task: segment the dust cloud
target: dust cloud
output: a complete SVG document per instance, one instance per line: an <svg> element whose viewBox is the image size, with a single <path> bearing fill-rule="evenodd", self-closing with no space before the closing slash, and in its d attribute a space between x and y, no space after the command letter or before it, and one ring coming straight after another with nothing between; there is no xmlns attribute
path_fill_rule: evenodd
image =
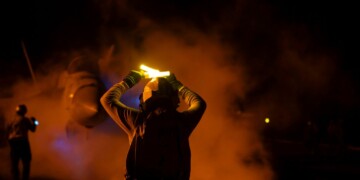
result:
<svg viewBox="0 0 360 180"><path fill-rule="evenodd" d="M39 121L39 125L34 133L29 132L29 138L32 151L31 178L60 179L121 179L123 176L122 172L124 168L124 157L126 150L126 144L119 143L126 139L113 122L108 119L104 122L93 128L86 128L78 124L72 124L72 128L76 130L76 136L69 138L66 133L66 126L70 118L63 102L63 98L64 88L62 84L68 60L62 60L63 64L49 63L44 64L45 67L41 67L38 69L48 69L36 74L37 79L36 83L30 79L20 79L12 87L12 97L7 100L7 105L2 107L6 120L11 120L15 113L15 107L19 104L25 104L28 108L27 116L34 117ZM70 52L67 57L70 58L74 56ZM1 163L10 163L8 158L8 161ZM10 172L4 174L10 174Z"/></svg>
<svg viewBox="0 0 360 180"><path fill-rule="evenodd" d="M305 110L312 109L311 102L324 98L323 91L331 87L331 79L337 76L336 65L333 61L336 57L312 42L313 38L305 27L296 25L288 26L276 18L271 9L263 3L252 3L245 1L233 1L224 5L218 1L211 1L207 8L202 8L204 2L198 1L192 6L188 3L176 3L157 9L156 4L147 3L147 8L142 7L143 1L100 1L93 4L95 13L101 18L96 37L99 44L94 50L86 52L98 60L101 78L108 88L122 79L131 70L137 70L140 64L145 64L163 71L169 70L186 86L203 97L208 105L205 114L190 138L192 156L191 179L198 180L233 179L258 180L272 180L276 176L271 163L271 157L263 142L262 131L264 127L263 119L269 115L276 128L285 129L300 122ZM61 103L62 89L56 86L60 75L65 70L66 63L59 61L60 66L56 65L52 70L38 76L38 82L35 86L30 80L17 83L14 87L14 100L6 111L12 114L12 108L21 102L28 106L29 115L36 117L40 122L37 132L29 136L33 152L32 176L61 179L121 179L125 171L125 158L129 145L126 135L109 119L92 129L85 129L79 125L80 133L76 139L68 140L65 135L65 125L67 121L67 114ZM143 80L130 91L127 99L135 108L138 96L147 80ZM190 14L185 14L177 9L177 5ZM182 104L179 110L184 110L187 106ZM48 61L55 61L57 57L53 57Z"/></svg>
<svg viewBox="0 0 360 180"><path fill-rule="evenodd" d="M160 27L153 27L148 32L141 45L139 53L130 55L128 58L132 60L118 67L122 72L120 76L124 76L132 69L137 70L140 64L145 64L163 71L168 70L174 73L179 81L189 88L201 95L206 101L208 105L207 109L202 119L190 139L192 152L192 168L191 179L273 179L273 173L269 162L267 153L262 144L259 134L260 128L251 122L252 118L248 115L243 115L235 99L239 98L243 98L247 90L245 82L247 77L244 70L240 64L234 63L234 53L231 48L221 42L217 34L207 35L195 30L191 30L179 26L180 34L186 35L186 39L171 31L165 30ZM137 92L141 91L142 86L137 85L133 91ZM117 69L112 69L112 71L104 70L104 73L112 74ZM179 110L183 110L187 106L182 104ZM113 60L117 62L120 58L114 57ZM124 54L132 54L129 52L124 52ZM240 58L237 62L241 62ZM138 97L134 94L134 98Z"/></svg>

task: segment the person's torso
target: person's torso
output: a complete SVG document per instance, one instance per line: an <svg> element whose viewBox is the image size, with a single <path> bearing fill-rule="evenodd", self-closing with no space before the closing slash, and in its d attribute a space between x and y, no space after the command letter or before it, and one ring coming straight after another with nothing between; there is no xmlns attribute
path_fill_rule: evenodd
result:
<svg viewBox="0 0 360 180"><path fill-rule="evenodd" d="M179 177L188 176L190 165L190 150L188 141L188 137L185 137L183 128L181 125L181 114L177 112L164 114L158 116L154 116L149 118L137 128L137 132L131 144L127 159L127 169L129 173L134 174L139 178L142 177L158 177L184 179Z"/></svg>
<svg viewBox="0 0 360 180"><path fill-rule="evenodd" d="M28 132L30 128L30 120L29 118L16 115L14 119L10 124L9 133L8 139L23 138L28 138Z"/></svg>

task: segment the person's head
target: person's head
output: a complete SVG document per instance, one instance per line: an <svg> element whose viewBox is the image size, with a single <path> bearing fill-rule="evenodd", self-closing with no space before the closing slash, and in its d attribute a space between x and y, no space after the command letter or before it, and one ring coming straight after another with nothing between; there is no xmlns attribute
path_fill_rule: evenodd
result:
<svg viewBox="0 0 360 180"><path fill-rule="evenodd" d="M179 105L180 101L178 95L178 93L165 78L159 77L160 78L155 78L148 82L144 88L143 92L140 96L140 108L144 111L145 111L149 112L154 110L159 107L167 109L177 109Z"/></svg>
<svg viewBox="0 0 360 180"><path fill-rule="evenodd" d="M27 113L27 109L26 105L22 104L18 105L16 108L16 112L18 115L22 115L23 116Z"/></svg>

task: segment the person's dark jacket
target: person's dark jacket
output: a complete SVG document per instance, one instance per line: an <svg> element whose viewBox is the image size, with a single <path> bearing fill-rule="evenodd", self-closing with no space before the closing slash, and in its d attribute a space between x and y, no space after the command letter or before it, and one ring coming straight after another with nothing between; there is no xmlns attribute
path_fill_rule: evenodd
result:
<svg viewBox="0 0 360 180"><path fill-rule="evenodd" d="M28 139L28 131L30 131L35 132L36 128L36 126L31 118L28 118L28 117L16 114L15 118L11 121L8 123L6 128L7 132L8 140L17 139Z"/></svg>
<svg viewBox="0 0 360 180"><path fill-rule="evenodd" d="M102 96L101 101L102 105L114 121L127 133L130 144L130 148L128 153L126 166L128 176L133 176L128 179L136 178L141 179L161 178L170 179L189 179L190 175L190 164L191 157L189 143L189 137L199 122L206 108L206 103L199 95L184 86L178 86L178 93L180 98L189 106L187 110L179 112L175 109L159 115L149 114L144 115L142 111L125 105L120 100L124 93L137 83L139 79L129 76L122 81L114 85Z"/></svg>

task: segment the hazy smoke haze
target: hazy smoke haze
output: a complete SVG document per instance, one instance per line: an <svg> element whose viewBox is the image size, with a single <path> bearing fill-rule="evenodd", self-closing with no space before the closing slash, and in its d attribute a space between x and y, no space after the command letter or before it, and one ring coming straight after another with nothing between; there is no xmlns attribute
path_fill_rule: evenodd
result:
<svg viewBox="0 0 360 180"><path fill-rule="evenodd" d="M80 15L70 18L64 15L51 15L56 19L68 20L58 24L54 22L48 27L52 34L46 36L52 51L36 65L37 85L29 78L20 80L12 86L14 97L8 107L2 107L10 118L17 103L25 103L29 110L28 115L36 117L40 122L37 132L30 135L31 146L33 150L32 176L59 179L121 179L125 171L125 157L129 146L127 137L118 126L109 119L95 128L87 130L80 126L76 128L81 132L76 139L68 140L65 135L65 125L68 119L67 114L61 103L63 90L61 78L69 61L81 53L86 54L91 62L98 60L101 78L108 88L122 79L131 70L137 70L141 63L164 71L168 70L174 73L179 81L203 97L207 103L207 109L202 119L190 138L192 157L191 179L196 180L234 179L257 180L271 180L277 178L271 163L271 156L263 143L262 131L264 127L264 117L270 117L272 126L276 129L285 129L300 126L306 119L315 119L314 112L321 112L338 109L328 104L335 102L343 107L349 107L356 103L351 96L356 93L353 83L338 67L339 55L329 47L323 47L309 27L301 23L290 23L268 4L262 1L257 2L243 1L189 1L170 2L159 0L151 2L138 0L134 1L125 1L107 0L88 3L76 3L71 6L67 1L61 7L74 13L76 9ZM131 106L137 107L137 98L147 80L143 80L127 93L125 100ZM34 47L28 52L40 51ZM62 9L54 8L55 12L62 12ZM187 107L183 103L180 110Z"/></svg>

